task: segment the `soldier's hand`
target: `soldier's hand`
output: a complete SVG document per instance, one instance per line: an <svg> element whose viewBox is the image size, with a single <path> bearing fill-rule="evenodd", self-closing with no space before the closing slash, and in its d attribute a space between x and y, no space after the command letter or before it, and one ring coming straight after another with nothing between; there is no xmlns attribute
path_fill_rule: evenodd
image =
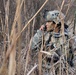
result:
<svg viewBox="0 0 76 75"><path fill-rule="evenodd" d="M42 25L39 30L44 30L44 27L46 26Z"/></svg>

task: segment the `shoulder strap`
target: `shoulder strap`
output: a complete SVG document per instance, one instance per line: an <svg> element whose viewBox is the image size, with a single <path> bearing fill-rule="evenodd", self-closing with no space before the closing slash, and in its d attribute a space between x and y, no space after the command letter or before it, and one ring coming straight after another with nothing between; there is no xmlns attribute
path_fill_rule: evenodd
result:
<svg viewBox="0 0 76 75"><path fill-rule="evenodd" d="M45 43L45 45L49 44L49 43L51 40L52 35L51 33L48 39Z"/></svg>

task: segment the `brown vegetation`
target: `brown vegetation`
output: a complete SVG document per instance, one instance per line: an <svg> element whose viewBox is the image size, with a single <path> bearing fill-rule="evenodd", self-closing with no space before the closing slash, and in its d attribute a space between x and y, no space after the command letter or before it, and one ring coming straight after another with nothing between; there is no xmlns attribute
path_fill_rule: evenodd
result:
<svg viewBox="0 0 76 75"><path fill-rule="evenodd" d="M50 54L46 52L42 52L44 51L37 53L39 52L35 53L37 52L32 53L30 50L29 45L31 37L33 36L36 31L40 26L40 25L44 23L43 15L43 11L46 9L52 10L57 9L61 11L66 15L65 20L62 21L62 31L63 39L65 38L64 35L64 29L63 25L64 21L69 25L69 29L71 29L70 34L72 35L69 37L72 37L73 33L74 18L75 14L74 16L76 9L75 10L76 6L76 1L74 0L1 0L0 3L0 75L38 75L39 72L39 75L41 75L41 68L42 54ZM32 55L34 56L33 58L31 57ZM39 59L39 63L38 65L38 61ZM36 73L32 72L35 71ZM67 75L69 75L68 72ZM39 58L38 56L39 53ZM38 69L39 66L39 71ZM75 34L76 36L76 33Z"/></svg>

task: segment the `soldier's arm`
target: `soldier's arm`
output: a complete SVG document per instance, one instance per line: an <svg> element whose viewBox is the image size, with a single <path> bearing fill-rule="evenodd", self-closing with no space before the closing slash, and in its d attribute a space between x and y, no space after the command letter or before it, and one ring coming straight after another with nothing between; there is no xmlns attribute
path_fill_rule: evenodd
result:
<svg viewBox="0 0 76 75"><path fill-rule="evenodd" d="M44 26L42 25L38 31L37 29L37 32L31 40L31 49L33 50L39 47L40 44L42 39L43 29Z"/></svg>

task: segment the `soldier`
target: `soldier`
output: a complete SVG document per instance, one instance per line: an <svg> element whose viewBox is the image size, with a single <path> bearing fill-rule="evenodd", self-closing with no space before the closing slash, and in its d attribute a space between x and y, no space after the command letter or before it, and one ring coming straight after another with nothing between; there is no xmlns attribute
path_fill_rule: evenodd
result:
<svg viewBox="0 0 76 75"><path fill-rule="evenodd" d="M54 36L55 40L56 38L60 38L60 33L61 23L61 19L59 19L59 15L61 14L62 18L64 18L65 17L63 13L59 13L61 12L57 10L53 10L55 11L45 11L44 16L45 21L46 21L45 25L42 25L39 29L38 31L37 29L37 32L32 39L31 45L31 49L34 51L35 50L40 50L42 42L42 37L44 34L44 42L46 47L50 46L51 50L52 49L56 47L55 45L57 44L54 44L54 39L53 41L51 37ZM68 36L68 27L64 22L64 28L65 26L64 31L65 35ZM58 55L59 57L61 54L60 50L57 50L56 52ZM57 62L59 59L60 58L55 56L55 58L54 62ZM49 61L51 61L49 59L51 58L46 59ZM51 44L50 42L51 40Z"/></svg>
<svg viewBox="0 0 76 75"><path fill-rule="evenodd" d="M58 32L58 28L59 30L61 26L61 20L60 22L59 16L60 12L57 10L53 10L55 11L45 11L43 16L46 22L46 24L41 26L39 30L37 30L37 32L32 39L31 49L34 50L34 49L39 48L39 44L42 38L41 38L43 33L43 31L45 36L49 33L55 31L53 32L57 32L55 33L57 38L60 34L59 32L60 30ZM65 34L68 35L68 27L69 26L65 25ZM61 14L63 17L64 18L65 17L63 13ZM46 37L49 38L49 36Z"/></svg>

